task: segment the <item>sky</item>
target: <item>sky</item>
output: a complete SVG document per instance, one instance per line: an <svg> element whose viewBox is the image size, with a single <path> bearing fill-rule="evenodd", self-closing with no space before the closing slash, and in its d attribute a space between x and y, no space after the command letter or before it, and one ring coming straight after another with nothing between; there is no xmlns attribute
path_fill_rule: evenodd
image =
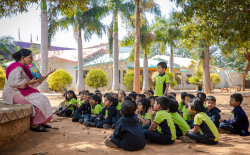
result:
<svg viewBox="0 0 250 155"><path fill-rule="evenodd" d="M35 4L34 5L29 7L28 10L30 12L14 15L10 18L9 17L0 19L0 36L9 36L13 37L17 42L18 40L18 29L20 29L20 39L21 41L30 42L31 35L32 33L32 42L35 43L40 43L41 35L41 17L40 19L41 10L39 6ZM73 36L73 29L71 26L66 30L62 30L64 31L59 30L56 34L52 42L52 46L66 47L71 48L76 48L77 50L77 43ZM156 0L155 2L159 4L161 8L162 14L163 16L168 17L172 9L176 9L175 4L171 2L168 0ZM100 44L101 43L108 43L108 36L103 34L102 38L98 38L97 36L93 35L91 40L86 42L85 42L83 38L83 47L88 47ZM119 40L122 40L123 37L126 36L127 32L125 28L123 27L122 22L120 16L118 20L119 30L118 32L119 36ZM110 25L112 18L111 14L110 16L106 17L102 22L107 25ZM154 19L154 15L148 14L145 14L148 20L150 24L153 19Z"/></svg>

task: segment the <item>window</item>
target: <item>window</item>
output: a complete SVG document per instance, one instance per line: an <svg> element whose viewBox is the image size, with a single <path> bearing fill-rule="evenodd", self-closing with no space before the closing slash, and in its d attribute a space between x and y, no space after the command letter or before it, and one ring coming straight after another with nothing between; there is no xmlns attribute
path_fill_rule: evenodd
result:
<svg viewBox="0 0 250 155"><path fill-rule="evenodd" d="M192 74L186 74L187 79L186 80L186 84L191 84L188 82L188 78L192 77Z"/></svg>
<svg viewBox="0 0 250 155"><path fill-rule="evenodd" d="M181 84L181 73L175 73L175 79L177 82L177 84Z"/></svg>

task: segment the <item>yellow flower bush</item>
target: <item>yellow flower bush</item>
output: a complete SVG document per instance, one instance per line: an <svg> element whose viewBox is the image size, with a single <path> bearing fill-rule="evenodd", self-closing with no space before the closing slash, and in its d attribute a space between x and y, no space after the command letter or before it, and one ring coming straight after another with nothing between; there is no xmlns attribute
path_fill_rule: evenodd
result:
<svg viewBox="0 0 250 155"><path fill-rule="evenodd" d="M0 67L0 89L3 89L5 84L5 80L6 74L4 68Z"/></svg>
<svg viewBox="0 0 250 155"><path fill-rule="evenodd" d="M64 90L71 85L72 81L72 78L68 72L62 69L57 69L55 72L50 75L49 76L47 80L50 89L58 91L62 91Z"/></svg>

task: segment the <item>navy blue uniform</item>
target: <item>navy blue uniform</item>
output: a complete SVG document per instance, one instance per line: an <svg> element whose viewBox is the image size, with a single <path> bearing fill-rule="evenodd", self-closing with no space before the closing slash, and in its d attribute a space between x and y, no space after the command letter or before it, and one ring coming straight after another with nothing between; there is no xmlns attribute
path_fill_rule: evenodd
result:
<svg viewBox="0 0 250 155"><path fill-rule="evenodd" d="M91 112L91 105L90 104L86 102L86 103L81 105L79 110L76 110L74 114L74 117L80 119L84 119L84 116L82 115L89 114L90 116Z"/></svg>
<svg viewBox="0 0 250 155"><path fill-rule="evenodd" d="M119 120L120 119L122 115L121 116L120 112L117 112L116 117L113 117L112 119L112 123L116 125Z"/></svg>
<svg viewBox="0 0 250 155"><path fill-rule="evenodd" d="M213 107L215 108L208 110L206 107L206 113L208 116L213 122L216 126L217 127L219 127L219 123L220 125L219 121L221 118L220 114L218 113L222 112L216 107Z"/></svg>
<svg viewBox="0 0 250 155"><path fill-rule="evenodd" d="M145 147L146 143L145 137L142 128L142 126L137 117L137 115L131 115L129 116L122 116L117 123L116 128L115 126L115 131L113 132L113 136L111 137L111 141L119 147L129 151L134 151L143 149Z"/></svg>
<svg viewBox="0 0 250 155"><path fill-rule="evenodd" d="M99 114L98 117L99 119L96 118L94 121L96 123L96 127L99 128L103 128L103 125L106 124L112 124L112 119L114 116L115 118L117 113L116 106L112 105L108 108L106 107L105 106ZM108 115L108 118L106 119L103 118L107 115Z"/></svg>

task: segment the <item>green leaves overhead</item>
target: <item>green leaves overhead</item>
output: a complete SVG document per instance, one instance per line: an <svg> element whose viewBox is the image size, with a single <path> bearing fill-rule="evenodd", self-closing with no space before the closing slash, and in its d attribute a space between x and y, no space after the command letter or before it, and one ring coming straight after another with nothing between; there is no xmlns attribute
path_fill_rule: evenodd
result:
<svg viewBox="0 0 250 155"><path fill-rule="evenodd" d="M1 36L0 39L0 51L2 50L6 52L8 55L12 55L13 54L11 50L9 49L11 48L15 50L19 49L18 48L14 42L14 38L9 36Z"/></svg>

